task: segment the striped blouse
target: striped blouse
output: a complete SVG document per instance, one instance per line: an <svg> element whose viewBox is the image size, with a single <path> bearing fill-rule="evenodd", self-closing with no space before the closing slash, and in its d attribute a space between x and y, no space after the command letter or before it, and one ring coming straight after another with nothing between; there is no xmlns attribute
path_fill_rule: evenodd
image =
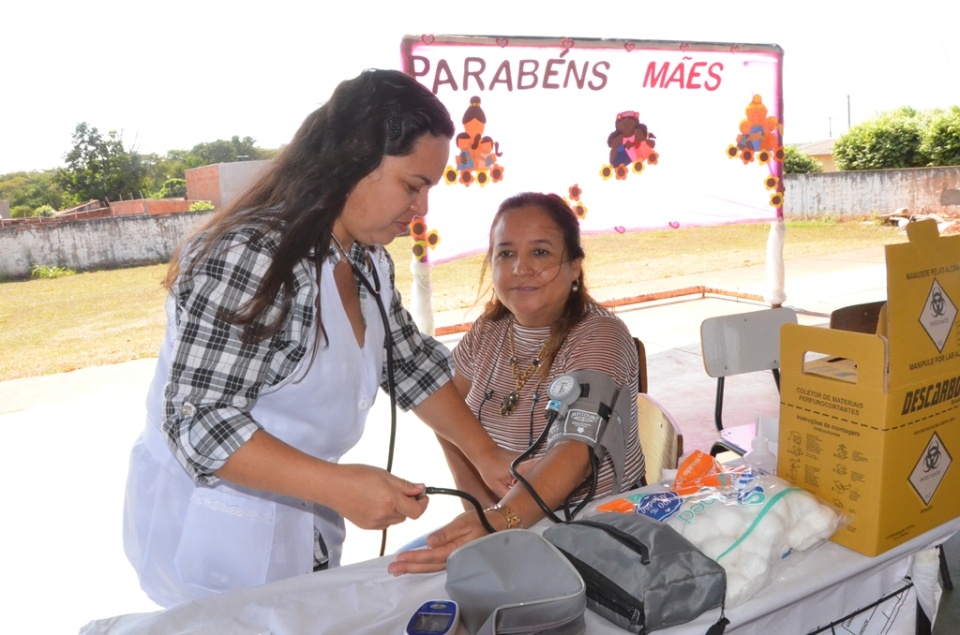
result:
<svg viewBox="0 0 960 635"><path fill-rule="evenodd" d="M607 374L626 390L638 390L638 360L635 345L627 327L620 319L602 307L590 305L584 317L570 332L560 346L547 376L534 372L521 388L516 406L510 415L501 415L501 402L517 385L510 364L510 328L514 329L515 354L519 369L527 369L536 358L549 335L550 327L522 327L510 317L488 323L479 319L453 351L457 374L472 382L466 401L491 437L502 447L517 451L526 450L541 433L547 421L545 407L547 403L546 388L557 375L578 370L593 370ZM644 472L644 458L638 440L636 399L632 399L628 421L623 422L626 447L623 489L627 489L640 480ZM613 462L607 455L601 465L596 496L610 494L613 486ZM545 453L546 444L542 444L533 456L538 457ZM585 486L576 497L586 492Z"/></svg>

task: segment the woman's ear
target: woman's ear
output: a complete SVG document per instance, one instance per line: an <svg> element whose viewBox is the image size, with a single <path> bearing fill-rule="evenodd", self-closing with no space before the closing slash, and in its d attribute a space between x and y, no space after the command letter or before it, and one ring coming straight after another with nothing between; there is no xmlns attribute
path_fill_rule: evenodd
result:
<svg viewBox="0 0 960 635"><path fill-rule="evenodd" d="M582 266L583 258L579 258L571 261L571 266L574 280L580 279L582 271Z"/></svg>

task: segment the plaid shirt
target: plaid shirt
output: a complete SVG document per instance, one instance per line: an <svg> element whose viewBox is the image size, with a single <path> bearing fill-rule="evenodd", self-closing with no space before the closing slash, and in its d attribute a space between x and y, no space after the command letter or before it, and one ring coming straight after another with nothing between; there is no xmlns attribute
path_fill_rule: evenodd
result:
<svg viewBox="0 0 960 635"><path fill-rule="evenodd" d="M239 309L255 295L277 249L277 234L261 235L251 227L228 234L189 274L181 274L170 291L176 302L176 335L164 395L164 417L162 428L176 457L197 483L215 484L219 479L212 474L262 426L249 414L260 393L289 379L302 361L312 354L310 331L315 328L316 280L311 258L294 265L290 310L277 334L255 344L242 341L239 328L220 319L221 312ZM356 243L351 247L351 259L361 265L369 279L374 275L366 257L385 259L389 266L389 327L393 341L394 370L398 405L409 411L453 377L451 351L434 339L420 334L395 288L394 264L383 247L366 248ZM281 311L282 301L278 296L261 319L267 324ZM326 262L331 267L340 261L339 253L332 247ZM358 291L363 301L369 292L358 280ZM328 363L320 346L315 363ZM381 386L386 390L386 362L381 375ZM363 319L381 319L377 315Z"/></svg>

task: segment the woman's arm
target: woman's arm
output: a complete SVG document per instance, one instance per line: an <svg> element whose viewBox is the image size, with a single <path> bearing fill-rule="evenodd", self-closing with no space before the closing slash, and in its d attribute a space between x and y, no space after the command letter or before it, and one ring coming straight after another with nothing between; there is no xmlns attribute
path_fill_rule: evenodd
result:
<svg viewBox="0 0 960 635"><path fill-rule="evenodd" d="M187 254L179 277L171 289L176 305L176 331L162 403L162 427L175 457L195 481L213 485L219 478L215 475L232 453L245 444L262 426L251 417L250 411L263 388L293 372L304 353L305 344L286 339L284 347L276 347L271 340L249 341L241 338L241 329L227 322L224 316L239 309L252 299L272 259L272 244L267 236L258 239L243 231L226 237L202 260L189 267ZM300 289L309 290L310 282L305 271L295 271ZM267 313L276 317L280 299ZM312 306L312 299L298 297L297 301Z"/></svg>
<svg viewBox="0 0 960 635"><path fill-rule="evenodd" d="M575 441L562 441L553 446L547 454L533 466L524 476L550 509L556 509L562 505L567 496L589 476L591 471L588 445ZM388 572L395 574L436 572L445 568L447 559L454 549L488 534L474 511L468 510L456 518L449 524L428 536L427 543L430 548L398 553L396 560L388 566ZM508 517L514 516L520 520L519 527L528 528L544 517L544 512L525 488L518 484L513 487L500 502L501 510L487 510L484 516L497 531L518 527L508 525Z"/></svg>
<svg viewBox="0 0 960 635"><path fill-rule="evenodd" d="M437 439L442 449L449 468L452 474L456 488L474 496L483 507L488 507L498 500L499 496L487 487L478 471L455 445L437 434ZM465 399L473 383L458 372L454 374L453 383L460 395ZM471 503L464 499L463 503L465 510L474 509Z"/></svg>
<svg viewBox="0 0 960 635"><path fill-rule="evenodd" d="M279 494L309 501L332 508L359 527L366 529L381 529L409 518L418 518L427 506L427 499L421 495L424 490L424 484L412 484L379 468L364 465L336 464L318 459L296 449L260 429L244 444L230 456L216 474L220 478L245 487Z"/></svg>
<svg viewBox="0 0 960 635"><path fill-rule="evenodd" d="M509 466L515 456L512 452L500 448L489 436L463 400L453 382L447 382L412 410L422 420L439 436L451 442L477 468L487 486L499 496L505 494L509 489L513 479L509 472Z"/></svg>

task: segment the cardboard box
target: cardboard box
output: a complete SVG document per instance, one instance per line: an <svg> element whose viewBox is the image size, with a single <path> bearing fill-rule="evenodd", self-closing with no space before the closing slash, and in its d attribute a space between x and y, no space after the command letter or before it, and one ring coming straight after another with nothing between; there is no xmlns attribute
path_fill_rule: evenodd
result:
<svg viewBox="0 0 960 635"><path fill-rule="evenodd" d="M960 356L960 235L939 237L934 220L908 224L909 242L886 247L887 287L886 336L787 324L781 331L781 400L778 475L841 508L853 521L835 534L833 541L872 557L960 515Z"/></svg>

